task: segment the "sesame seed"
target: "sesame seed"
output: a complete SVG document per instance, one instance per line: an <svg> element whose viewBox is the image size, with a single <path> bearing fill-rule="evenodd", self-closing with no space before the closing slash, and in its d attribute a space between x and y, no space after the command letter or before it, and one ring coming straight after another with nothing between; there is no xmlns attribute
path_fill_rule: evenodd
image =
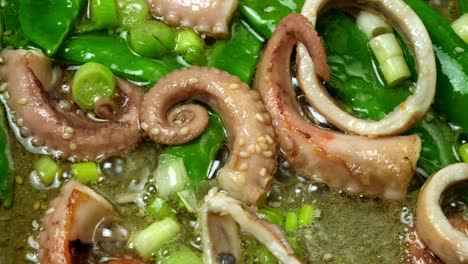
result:
<svg viewBox="0 0 468 264"><path fill-rule="evenodd" d="M246 143L246 139L243 137L242 136L239 140L239 146L243 147L245 144Z"/></svg>
<svg viewBox="0 0 468 264"><path fill-rule="evenodd" d="M158 128L152 128L150 132L151 134L156 136L157 135L160 133L160 129Z"/></svg>
<svg viewBox="0 0 468 264"><path fill-rule="evenodd" d="M465 50L464 49L460 47L456 47L455 50L455 51L459 53L463 53Z"/></svg>
<svg viewBox="0 0 468 264"><path fill-rule="evenodd" d="M64 129L64 132L72 134L74 133L74 129L72 127L68 126L67 125Z"/></svg>
<svg viewBox="0 0 468 264"><path fill-rule="evenodd" d="M261 123L265 122L264 121L264 120L263 116L259 113L258 112L255 116L255 117L257 120L258 121Z"/></svg>
<svg viewBox="0 0 468 264"><path fill-rule="evenodd" d="M273 156L273 152L271 151L264 151L263 154L265 157L270 158Z"/></svg>
<svg viewBox="0 0 468 264"><path fill-rule="evenodd" d="M17 184L22 185L24 182L23 178L20 176L15 176L15 180Z"/></svg>
<svg viewBox="0 0 468 264"><path fill-rule="evenodd" d="M243 151L239 153L239 156L243 158L245 158L249 157L249 156L248 152L245 152Z"/></svg>
<svg viewBox="0 0 468 264"><path fill-rule="evenodd" d="M247 170L248 166L246 163L242 163L239 168L240 171L244 171Z"/></svg>
<svg viewBox="0 0 468 264"><path fill-rule="evenodd" d="M0 86L0 92L2 92L2 93L6 91L8 84L9 83L4 82L6 83L2 83Z"/></svg>
<svg viewBox="0 0 468 264"><path fill-rule="evenodd" d="M26 105L28 103L28 99L26 98L22 98L18 99L17 103L21 105Z"/></svg>
<svg viewBox="0 0 468 264"><path fill-rule="evenodd" d="M188 80L189 84L193 85L199 83L199 79L195 78L191 78Z"/></svg>
<svg viewBox="0 0 468 264"><path fill-rule="evenodd" d="M0 55L0 64L3 64L4 62L3 56L2 58Z"/></svg>
<svg viewBox="0 0 468 264"><path fill-rule="evenodd" d="M4 93L4 98L7 100L10 98L8 91Z"/></svg>
<svg viewBox="0 0 468 264"><path fill-rule="evenodd" d="M39 210L40 206L40 202L35 202L33 206L34 211L35 211Z"/></svg>
<svg viewBox="0 0 468 264"><path fill-rule="evenodd" d="M274 142L274 141L271 136L267 135L265 137L267 141L268 144L272 145Z"/></svg>
<svg viewBox="0 0 468 264"><path fill-rule="evenodd" d="M143 130L146 131L148 128L148 124L144 122L143 121L140 125Z"/></svg>
<svg viewBox="0 0 468 264"><path fill-rule="evenodd" d="M266 142L266 138L262 136L258 136L260 137L256 137L258 138L256 139L258 143L265 143Z"/></svg>
<svg viewBox="0 0 468 264"><path fill-rule="evenodd" d="M241 184L244 184L246 182L246 178L244 174L238 174L237 177L237 182Z"/></svg>
<svg viewBox="0 0 468 264"><path fill-rule="evenodd" d="M271 6L269 6L265 8L264 11L264 12L269 13L274 12L276 10L275 7Z"/></svg>
<svg viewBox="0 0 468 264"><path fill-rule="evenodd" d="M248 151L252 153L256 152L255 151L255 145L252 144L248 146Z"/></svg>
<svg viewBox="0 0 468 264"><path fill-rule="evenodd" d="M255 152L259 154L259 152L260 154L262 150L260 146L260 145L256 144L255 147Z"/></svg>
<svg viewBox="0 0 468 264"><path fill-rule="evenodd" d="M77 149L77 145L73 143L70 143L69 146L70 150L76 150Z"/></svg>
<svg viewBox="0 0 468 264"><path fill-rule="evenodd" d="M72 134L70 133L65 133L67 132L63 133L62 137L64 138L62 139L68 139L72 138Z"/></svg>
<svg viewBox="0 0 468 264"><path fill-rule="evenodd" d="M19 126L23 126L24 122L23 118L19 118L16 120L16 124Z"/></svg>
<svg viewBox="0 0 468 264"><path fill-rule="evenodd" d="M269 145L268 145L265 143L260 143L257 145L260 145L261 149L264 150L264 151L269 149Z"/></svg>
<svg viewBox="0 0 468 264"><path fill-rule="evenodd" d="M180 130L180 134L183 135L185 135L189 133L190 129L189 127L184 127Z"/></svg>
<svg viewBox="0 0 468 264"><path fill-rule="evenodd" d="M235 90L241 87L240 86L240 85L236 83L233 83L229 85L229 88L233 90Z"/></svg>
<svg viewBox="0 0 468 264"><path fill-rule="evenodd" d="M181 122L183 121L178 119L174 121L174 124L178 125L182 125L183 122Z"/></svg>
<svg viewBox="0 0 468 264"><path fill-rule="evenodd" d="M267 173L267 169L266 168L262 168L260 171L260 176L264 177L264 175L265 177Z"/></svg>

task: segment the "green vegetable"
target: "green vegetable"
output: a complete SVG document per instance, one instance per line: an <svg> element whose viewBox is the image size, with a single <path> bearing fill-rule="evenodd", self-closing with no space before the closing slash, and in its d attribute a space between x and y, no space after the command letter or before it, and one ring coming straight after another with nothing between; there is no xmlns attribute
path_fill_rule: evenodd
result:
<svg viewBox="0 0 468 264"><path fill-rule="evenodd" d="M393 29L382 17L377 14L367 11L360 11L356 19L356 23L360 30L364 32L369 40L377 36L387 33L392 33Z"/></svg>
<svg viewBox="0 0 468 264"><path fill-rule="evenodd" d="M45 50L46 54L50 55L54 55L74 26L77 19L81 13L85 2L84 0L69 0L65 1L61 0L50 0L46 1L28 0L20 0L19 13L19 18L22 30L27 37L29 39Z"/></svg>
<svg viewBox="0 0 468 264"><path fill-rule="evenodd" d="M468 44L468 13L466 13L452 23L452 25L451 25L453 29L458 36L463 39L464 42Z"/></svg>
<svg viewBox="0 0 468 264"><path fill-rule="evenodd" d="M158 58L165 54L171 52L175 45L174 34L171 28L167 25L165 23L154 20L150 20L140 24L136 25L130 30L130 34L128 39L132 50L141 55L147 57Z"/></svg>
<svg viewBox="0 0 468 264"><path fill-rule="evenodd" d="M256 257L257 255L257 261L254 263L265 264L276 264L280 263L277 258L273 255L267 247L262 244L257 248Z"/></svg>
<svg viewBox="0 0 468 264"><path fill-rule="evenodd" d="M268 1L248 0L240 1L239 9L243 16L251 26L265 38L270 38L276 26L281 20L284 17L291 13L299 13L305 1L306 0L288 0Z"/></svg>
<svg viewBox="0 0 468 264"><path fill-rule="evenodd" d="M298 244L296 237L292 236L288 236L287 239L289 243L295 252L296 255L300 257L302 257L304 254L301 248Z"/></svg>
<svg viewBox="0 0 468 264"><path fill-rule="evenodd" d="M238 77L245 83L250 84L254 75L257 63L262 49L263 43L252 29L243 21L237 21L233 23L231 30L231 38L228 40L218 40L213 46L208 57L208 66L214 67L218 68Z"/></svg>
<svg viewBox="0 0 468 264"><path fill-rule="evenodd" d="M131 240L131 244L142 257L146 258L150 258L152 254L164 245L175 239L180 231L180 226L174 219L170 218L166 218L158 222L155 222L149 226L144 229L137 232L132 236Z"/></svg>
<svg viewBox="0 0 468 264"><path fill-rule="evenodd" d="M205 49L203 41L199 35L195 31L191 29L179 29L176 33L176 44L174 50L177 54L182 56L185 61L190 64L201 65L205 65L206 63Z"/></svg>
<svg viewBox="0 0 468 264"><path fill-rule="evenodd" d="M342 103L352 109L354 113L361 117L377 120L382 118L385 114L391 111L410 94L409 89L402 84L393 88L388 87L379 81L379 77L373 66L373 61L366 37L352 21L340 11L333 9L321 16L317 22L317 30L324 39L326 46L328 65L329 63L332 79L328 84L330 89ZM419 134L422 140L422 149L418 165L429 175L452 163L458 162L453 150L458 139L458 133L452 131L447 122L439 117L434 110L430 111L418 126L407 132ZM416 79L415 63L407 46L400 42L410 69L413 74L412 79Z"/></svg>
<svg viewBox="0 0 468 264"><path fill-rule="evenodd" d="M123 28L128 30L132 28L133 26L138 25L143 23L150 18L150 12L147 3L143 0L117 0L117 10L119 21L119 26Z"/></svg>
<svg viewBox="0 0 468 264"><path fill-rule="evenodd" d="M112 72L105 66L101 64L92 62L88 62L80 67L73 78L72 85L72 97L74 102L77 103L80 108L85 111L89 111L93 110L98 102L103 99L113 100L116 92L116 80Z"/></svg>
<svg viewBox="0 0 468 264"><path fill-rule="evenodd" d="M77 31L82 32L92 31L106 29L110 29L116 27L118 23L117 11L116 4L116 0L88 0L88 17L84 17L81 22L77 26Z"/></svg>
<svg viewBox="0 0 468 264"><path fill-rule="evenodd" d="M13 168L13 160L10 153L10 149L7 131L6 127L3 107L0 107L0 204L3 204L3 206L8 207L12 204L13 196L14 181Z"/></svg>
<svg viewBox="0 0 468 264"><path fill-rule="evenodd" d="M197 198L195 192L191 189L184 189L186 190L178 191L177 194L183 205L189 212L194 213L198 212L199 207L198 204Z"/></svg>
<svg viewBox="0 0 468 264"><path fill-rule="evenodd" d="M297 214L293 212L289 212L286 214L285 221L285 230L287 231L296 232L298 229L298 221Z"/></svg>
<svg viewBox="0 0 468 264"><path fill-rule="evenodd" d="M76 163L71 165L72 172L76 179L80 182L84 184L91 183L95 183L99 180L100 174L99 168L97 164L94 162L90 161L88 162L84 162Z"/></svg>
<svg viewBox="0 0 468 264"><path fill-rule="evenodd" d="M175 57L166 57L159 60L153 60L135 55L128 47L124 39L118 37L114 37L106 35L88 34L84 35L78 35L71 38L64 44L57 54L58 58L68 63L79 64L83 64L87 62L96 62L104 65L109 68L117 75L136 81L152 84L173 70L182 67Z"/></svg>
<svg viewBox="0 0 468 264"><path fill-rule="evenodd" d="M192 181L195 184L207 179L210 168L217 153L223 144L226 136L226 133L221 118L216 114L210 111L209 114L210 118L206 130L196 139L184 145L180 146L168 147L163 151L162 156L167 155L171 155L183 158L185 167L188 173L188 176Z"/></svg>
<svg viewBox="0 0 468 264"><path fill-rule="evenodd" d="M0 21L3 27L2 42L4 46L11 46L19 48L24 47L30 42L26 37L23 32L21 28L19 17L19 10L20 0L9 0L4 2L0 7L1 16L2 20Z"/></svg>
<svg viewBox="0 0 468 264"><path fill-rule="evenodd" d="M280 227L283 225L283 216L281 212L272 208L262 208L257 211L257 216L271 223L275 224Z"/></svg>
<svg viewBox="0 0 468 264"><path fill-rule="evenodd" d="M466 13L468 13L468 0L458 0L458 4L459 10L462 15Z"/></svg>
<svg viewBox="0 0 468 264"><path fill-rule="evenodd" d="M466 144L461 145L458 150L459 154L460 155L463 162L467 162L468 164L468 143L464 143Z"/></svg>
<svg viewBox="0 0 468 264"><path fill-rule="evenodd" d="M468 112L468 44L463 41L453 30L447 20L429 6L423 0L404 0L420 17L428 31L432 41L437 60L437 90L435 100L435 104L443 113L447 115L448 120L461 127L466 134L468 131L468 118L465 117Z"/></svg>
<svg viewBox="0 0 468 264"><path fill-rule="evenodd" d="M202 258L199 255L192 251L186 248L179 250L170 254L165 258L163 259L162 264L178 264L182 263L199 264L203 264Z"/></svg>
<svg viewBox="0 0 468 264"><path fill-rule="evenodd" d="M42 156L34 162L33 166L41 182L46 186L47 186L53 183L55 179L61 172L62 171L58 163L49 156Z"/></svg>
<svg viewBox="0 0 468 264"><path fill-rule="evenodd" d="M163 154L160 158L158 166L154 173L155 184L158 188L158 193L161 197L166 198L171 195L177 192L182 190L186 187L189 182L189 179L187 175L187 171L184 164L184 160L179 157L171 155Z"/></svg>
<svg viewBox="0 0 468 264"><path fill-rule="evenodd" d="M314 210L315 210L313 206L306 204L305 204L301 207L298 218L298 223L300 227L311 225L313 220L314 214Z"/></svg>
<svg viewBox="0 0 468 264"><path fill-rule="evenodd" d="M148 213L155 217L159 219L171 216L173 214L172 209L169 203L158 197L156 197L152 202L147 205L146 210Z"/></svg>

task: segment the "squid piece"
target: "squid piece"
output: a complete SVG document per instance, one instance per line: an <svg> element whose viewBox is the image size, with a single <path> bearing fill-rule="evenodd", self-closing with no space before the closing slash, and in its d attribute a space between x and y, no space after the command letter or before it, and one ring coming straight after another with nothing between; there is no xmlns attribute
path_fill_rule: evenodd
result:
<svg viewBox="0 0 468 264"><path fill-rule="evenodd" d="M301 117L290 77L290 57L294 46L299 42L304 43L310 55L314 60L317 66L314 71L323 79L328 80L330 75L326 63L325 51L322 40L318 37L311 23L303 16L296 14L291 14L282 20L276 29L265 50L258 68L255 85L263 100L272 120L281 150L285 157L291 164L297 174L308 177L314 181L323 182L336 189L342 189L352 194L360 193L375 196L380 196L387 199L404 199L407 187L415 170L421 146L419 136L403 136L374 139L358 136L346 135L316 127Z"/></svg>
<svg viewBox="0 0 468 264"><path fill-rule="evenodd" d="M293 264L301 262L295 255L293 250L280 230L277 226L259 218L255 214L254 209L247 207L237 200L217 191L216 189L212 189L205 198L205 202L200 213L200 223L202 227L202 240L204 251L204 257L205 263L242 263L241 245L237 224L263 244L283 263ZM223 262L223 260L228 261L227 258L232 262Z"/></svg>
<svg viewBox="0 0 468 264"><path fill-rule="evenodd" d="M40 263L47 264L57 264L55 263L69 264L73 263L73 259L79 257L73 255L73 242L78 241L84 244L90 244L93 242L94 230L99 223L113 216L113 207L104 198L89 188L75 181L69 181L62 187L60 195L52 201L49 209L42 220L42 230L38 237L38 242L40 247L38 256Z"/></svg>
<svg viewBox="0 0 468 264"><path fill-rule="evenodd" d="M468 234L466 230L464 233L451 224L443 212L440 205L441 196L444 190L460 182L468 180L468 163L459 163L457 164L449 165L432 176L426 182L419 195L417 205L417 222L416 226L419 237L436 255L448 264L463 263L468 263Z"/></svg>
<svg viewBox="0 0 468 264"><path fill-rule="evenodd" d="M208 113L202 106L192 103L179 105L185 101L193 99L202 102L213 108L222 118L228 131L228 142L231 155L225 166L218 171L218 179L221 187L235 197L249 204L256 204L264 198L272 180L276 167L276 146L270 118L257 92L251 89L238 78L227 73L213 68L191 67L172 72L162 79L145 94L142 105L140 115L141 126L149 137L157 143L170 145L186 143L201 134L208 122Z"/></svg>
<svg viewBox="0 0 468 264"><path fill-rule="evenodd" d="M34 51L18 50L12 50L4 49L0 55L5 64L0 66L0 79L2 83L2 95L12 117L11 122L20 129L20 136L29 137L34 145L44 147L50 153L62 158L68 158L72 160L92 160L116 154L132 148L139 142L142 136L138 122L138 111L143 95L142 90L119 78L117 83L118 87L125 97L124 103L116 117L111 120L103 122L95 121L82 115L60 109L55 89L62 79L53 71L51 61L44 55Z"/></svg>
<svg viewBox="0 0 468 264"><path fill-rule="evenodd" d="M229 29L228 25L233 13L237 7L238 0L155 0L147 0L153 14L158 17L162 17L166 22L173 26L179 26L191 28L201 33L204 33L219 38L223 38L229 36Z"/></svg>
<svg viewBox="0 0 468 264"><path fill-rule="evenodd" d="M323 68L321 64L315 65L308 53L311 51L302 44L298 46L297 60L298 70L298 80L309 103L319 112L327 118L328 122L346 132L374 137L379 136L397 135L405 131L421 120L434 100L436 80L436 70L435 59L431 40L422 22L410 7L400 0L376 0L370 1L358 0L336 2L341 5L347 6L354 5L375 9L387 17L400 31L412 48L418 71L417 83L413 94L383 118L378 121L361 119L342 110L315 74L316 68ZM301 13L308 18L310 22L314 25L321 9L330 1L326 0L306 0Z"/></svg>

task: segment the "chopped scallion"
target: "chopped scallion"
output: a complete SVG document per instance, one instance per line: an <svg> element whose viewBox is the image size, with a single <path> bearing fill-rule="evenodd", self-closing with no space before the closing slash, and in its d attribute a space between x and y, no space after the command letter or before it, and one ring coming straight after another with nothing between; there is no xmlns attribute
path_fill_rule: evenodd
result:
<svg viewBox="0 0 468 264"><path fill-rule="evenodd" d="M463 162L467 162L468 164L468 143L465 143L460 146L458 151L461 158Z"/></svg>
<svg viewBox="0 0 468 264"><path fill-rule="evenodd" d="M181 29L176 32L176 44L174 49L177 54L182 56L185 61L190 64L201 65L205 65L206 63L205 47L202 39L196 32L191 29Z"/></svg>
<svg viewBox="0 0 468 264"><path fill-rule="evenodd" d="M283 222L283 216L281 212L272 208L262 208L257 211L257 216L269 222L277 225L280 227L282 226Z"/></svg>
<svg viewBox="0 0 468 264"><path fill-rule="evenodd" d="M147 205L146 210L149 213L153 216L159 219L161 219L169 216L173 214L172 209L169 203L158 197L156 197L152 202Z"/></svg>
<svg viewBox="0 0 468 264"><path fill-rule="evenodd" d="M177 193L182 202L184 206L189 212L193 213L197 213L199 208L196 196L194 191L190 189L186 189L178 192Z"/></svg>
<svg viewBox="0 0 468 264"><path fill-rule="evenodd" d="M53 183L56 177L61 173L61 169L57 162L54 160L49 156L42 156L34 162L33 166L39 178L42 183L43 184L47 186Z"/></svg>
<svg viewBox="0 0 468 264"><path fill-rule="evenodd" d="M176 251L170 254L164 259L163 258L162 264L178 264L182 263L199 264L203 264L202 258L199 255L192 251L188 249L184 249L182 250Z"/></svg>
<svg viewBox="0 0 468 264"><path fill-rule="evenodd" d="M376 14L366 11L361 11L358 15L356 19L356 23L360 30L364 32L369 40L379 35L387 33L393 32L393 28L380 16Z"/></svg>
<svg viewBox="0 0 468 264"><path fill-rule="evenodd" d="M83 19L82 23L77 24L77 31L80 32L92 31L106 29L115 27L118 23L117 11L116 4L116 0L89 0L88 6L89 10L89 17L84 19Z"/></svg>
<svg viewBox="0 0 468 264"><path fill-rule="evenodd" d="M71 165L72 171L76 179L80 182L84 184L90 183L94 183L98 181L100 176L100 173L98 165L94 162L90 161L91 162L86 162L76 163Z"/></svg>
<svg viewBox="0 0 468 264"><path fill-rule="evenodd" d="M135 25L130 31L128 40L131 47L133 51L140 55L147 57L154 58L158 58L173 50L175 43L174 35L173 30L169 26L162 22L154 20L149 20L143 23Z"/></svg>
<svg viewBox="0 0 468 264"><path fill-rule="evenodd" d="M154 223L142 230L135 233L131 239L131 244L141 256L145 258L149 258L155 252L165 244L173 240L177 236L180 231L180 226L174 219L170 218L166 218L162 220Z"/></svg>
<svg viewBox="0 0 468 264"><path fill-rule="evenodd" d="M304 227L302 226L307 226L311 225L313 220L314 214L314 207L310 205L306 204L304 204L301 208L299 214L298 222L299 226Z"/></svg>
<svg viewBox="0 0 468 264"><path fill-rule="evenodd" d="M257 259L256 263L263 264L275 264L279 263L277 258L271 253L267 247L261 244L257 249L256 256L257 254Z"/></svg>
<svg viewBox="0 0 468 264"><path fill-rule="evenodd" d="M383 75L388 85L393 86L399 83L404 80L411 78L411 73L407 65L405 58L403 56L399 56L388 59L384 62L380 64L380 68Z"/></svg>
<svg viewBox="0 0 468 264"><path fill-rule="evenodd" d="M452 27L455 32L464 42L468 44L468 13L466 13L460 17L452 23Z"/></svg>
<svg viewBox="0 0 468 264"><path fill-rule="evenodd" d="M157 168L154 173L155 182L158 188L159 195L163 198L166 198L171 195L175 193L184 189L189 181L186 169L182 158L170 155L161 155L159 164Z"/></svg>
<svg viewBox="0 0 468 264"><path fill-rule="evenodd" d="M285 221L285 230L287 231L296 232L298 229L298 221L297 214L293 212L290 212L286 214Z"/></svg>

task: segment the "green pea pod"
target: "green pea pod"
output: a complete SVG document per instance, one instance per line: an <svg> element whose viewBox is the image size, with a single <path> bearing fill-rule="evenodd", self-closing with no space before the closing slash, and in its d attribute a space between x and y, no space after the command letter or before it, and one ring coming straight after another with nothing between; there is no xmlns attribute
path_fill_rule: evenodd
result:
<svg viewBox="0 0 468 264"><path fill-rule="evenodd" d="M0 107L0 204L4 204L2 205L8 207L11 205L13 197L14 178L13 173L12 158L10 152L8 137L5 121L4 111L2 107Z"/></svg>
<svg viewBox="0 0 468 264"><path fill-rule="evenodd" d="M380 119L406 98L410 93L407 87L397 87L393 88L387 87L379 81L378 72L374 71L372 54L368 46L368 40L351 19L338 10L331 10L318 19L317 30L323 37L326 45L327 57L332 77L329 87L339 100L349 107L360 117L374 119ZM453 150L457 145L459 135L450 128L446 121L442 119L431 109L420 124L408 132L420 135L422 142L422 149L418 165L429 175L450 164L458 161ZM409 66L413 73L413 80L416 79L413 60L407 46L403 45Z"/></svg>
<svg viewBox="0 0 468 264"><path fill-rule="evenodd" d="M22 30L27 37L29 39L45 50L46 54L51 55L55 54L69 33L74 27L77 20L83 9L85 2L84 0L69 0L65 1L61 0L50 0L46 1L28 0L20 0L19 18Z"/></svg>
<svg viewBox="0 0 468 264"><path fill-rule="evenodd" d="M468 133L468 119L466 115L468 111L468 45L455 33L447 20L424 2L421 0L404 0L420 17L428 31L432 41L437 60L437 90L435 100L435 104L443 113L447 115L448 120L461 127L465 133Z"/></svg>
<svg viewBox="0 0 468 264"><path fill-rule="evenodd" d="M188 173L189 178L195 183L207 179L208 173L212 163L218 151L225 141L226 133L221 118L216 114L212 112L209 112L210 117L208 125L204 132L196 139L184 145L171 147L166 148L163 152L163 154L168 154L184 158L184 163Z"/></svg>
<svg viewBox="0 0 468 264"><path fill-rule="evenodd" d="M208 66L215 67L228 72L239 77L244 82L249 84L253 77L263 44L254 31L243 21L237 21L232 25L231 32L231 38L228 40L217 41L212 48L208 56Z"/></svg>
<svg viewBox="0 0 468 264"><path fill-rule="evenodd" d="M282 0L268 1L248 0L240 1L239 9L243 16L253 28L265 38L270 38L276 26L281 20L282 18L291 13L299 13L305 1L306 0Z"/></svg>
<svg viewBox="0 0 468 264"><path fill-rule="evenodd" d="M173 70L184 66L178 62L175 56L161 58L160 60L154 60L136 55L128 47L124 38L110 36L108 35L88 34L86 35L77 35L66 41L55 57L68 63L81 64L88 62L96 62L104 65L111 69L115 74L129 79L147 84L153 84L158 80Z"/></svg>
<svg viewBox="0 0 468 264"><path fill-rule="evenodd" d="M0 10L2 17L1 23L3 27L2 42L3 46L23 47L27 45L29 42L23 32L20 25L19 16L19 10L20 0L9 0L5 1L5 5L1 5Z"/></svg>

